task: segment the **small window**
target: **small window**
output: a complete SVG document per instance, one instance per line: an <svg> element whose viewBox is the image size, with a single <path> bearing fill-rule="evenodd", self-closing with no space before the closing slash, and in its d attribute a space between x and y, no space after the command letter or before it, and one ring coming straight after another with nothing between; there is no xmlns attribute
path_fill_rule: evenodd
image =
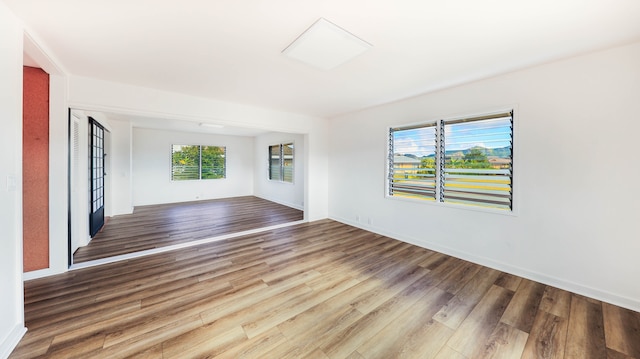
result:
<svg viewBox="0 0 640 359"><path fill-rule="evenodd" d="M294 147L293 143L288 143L286 144L281 144L269 146L269 179L272 180L293 183L294 157Z"/></svg>
<svg viewBox="0 0 640 359"><path fill-rule="evenodd" d="M389 138L389 171L388 175L389 195L433 201L479 206L507 210L512 210L513 188L513 119L512 112L450 120L445 120L414 126L391 128Z"/></svg>
<svg viewBox="0 0 640 359"><path fill-rule="evenodd" d="M226 178L226 148L218 146L184 145L172 145L172 164L171 179L175 181L186 180L215 179Z"/></svg>

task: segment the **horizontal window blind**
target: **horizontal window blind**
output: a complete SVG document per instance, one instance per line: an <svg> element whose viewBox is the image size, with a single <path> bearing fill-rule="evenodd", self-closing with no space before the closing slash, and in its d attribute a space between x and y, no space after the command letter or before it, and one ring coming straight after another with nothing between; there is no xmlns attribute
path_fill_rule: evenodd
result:
<svg viewBox="0 0 640 359"><path fill-rule="evenodd" d="M483 117L478 119L459 120L448 122L442 120L441 139L444 149L441 153L441 201L474 205L510 210L512 206L512 114L498 114L491 118Z"/></svg>
<svg viewBox="0 0 640 359"><path fill-rule="evenodd" d="M280 164L281 158L280 149L280 145L276 145L272 146L269 146L269 180L281 180L282 176L281 175Z"/></svg>
<svg viewBox="0 0 640 359"><path fill-rule="evenodd" d="M294 167L294 143L288 143L286 144L282 144L269 146L269 179L279 181L293 183Z"/></svg>
<svg viewBox="0 0 640 359"><path fill-rule="evenodd" d="M282 144L282 181L287 182L293 183L293 158L294 154L293 152L294 148L293 147L293 143L287 144Z"/></svg>
<svg viewBox="0 0 640 359"><path fill-rule="evenodd" d="M200 178L200 146L194 145L172 145L172 166L171 179L175 181L182 180L196 180Z"/></svg>
<svg viewBox="0 0 640 359"><path fill-rule="evenodd" d="M226 147L210 146L201 146L201 179L211 179L226 178Z"/></svg>
<svg viewBox="0 0 640 359"><path fill-rule="evenodd" d="M408 197L435 201L487 207L506 210L512 210L513 194L513 112L508 112L449 120L440 120L434 123L393 128L389 130L388 179L388 195L393 196Z"/></svg>
<svg viewBox="0 0 640 359"><path fill-rule="evenodd" d="M219 146L181 145L172 145L171 164L172 162L171 175L172 181L188 180L215 179L226 178L226 148Z"/></svg>
<svg viewBox="0 0 640 359"><path fill-rule="evenodd" d="M390 143L389 160L389 194L432 200L436 199L436 123L419 127L391 128L389 138Z"/></svg>

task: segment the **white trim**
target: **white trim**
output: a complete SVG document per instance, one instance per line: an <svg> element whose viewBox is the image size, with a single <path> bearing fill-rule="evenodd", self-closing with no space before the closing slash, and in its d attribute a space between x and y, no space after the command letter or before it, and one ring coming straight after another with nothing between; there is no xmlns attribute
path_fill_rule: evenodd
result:
<svg viewBox="0 0 640 359"><path fill-rule="evenodd" d="M23 52L27 54L46 72L50 75L59 75L63 76L68 73L60 64L60 63L56 58L51 55L52 53L44 44L44 43L40 38L27 24L23 23Z"/></svg>
<svg viewBox="0 0 640 359"><path fill-rule="evenodd" d="M51 267L39 270L36 270L23 273L23 281L25 281L42 278L64 273L67 271L66 262L64 268L55 268ZM67 251L67 247L65 245L65 256Z"/></svg>
<svg viewBox="0 0 640 359"><path fill-rule="evenodd" d="M435 251L491 268L544 284L582 295L628 309L640 312L640 300L619 295L581 284L566 280L502 262L493 260L489 258L462 251L457 250L428 241L400 235L382 230L371 225L364 226L360 223L342 218L338 217L330 217L330 219L375 233L423 248Z"/></svg>
<svg viewBox="0 0 640 359"><path fill-rule="evenodd" d="M238 120L234 118L233 120L225 120L220 118L174 113L155 111L141 110L119 106L107 106L83 103L74 101L69 101L68 106L73 109L82 109L86 111L113 113L124 115L146 117L171 120L179 120L198 123L214 121L219 124L224 126L268 130L272 132L283 132L308 133L308 131L304 131L300 129L273 127L268 128L255 124Z"/></svg>
<svg viewBox="0 0 640 359"><path fill-rule="evenodd" d="M14 328L0 345L0 358L8 358L9 356L16 347L27 331L27 328L20 323L14 327Z"/></svg>
<svg viewBox="0 0 640 359"><path fill-rule="evenodd" d="M477 205L469 205L456 203L440 202L436 200L429 200L423 199L389 195L388 193L385 193L385 198L390 200L410 202L412 203L423 204L438 207L445 207L457 209L473 211L485 213L503 215L516 217L520 215L512 210L503 210L494 208L484 207Z"/></svg>

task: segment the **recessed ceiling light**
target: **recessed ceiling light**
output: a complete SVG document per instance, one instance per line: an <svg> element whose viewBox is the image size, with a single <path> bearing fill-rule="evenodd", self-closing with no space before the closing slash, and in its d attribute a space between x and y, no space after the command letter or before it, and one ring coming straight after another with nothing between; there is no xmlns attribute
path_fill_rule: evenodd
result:
<svg viewBox="0 0 640 359"><path fill-rule="evenodd" d="M281 53L295 59L324 70L330 70L356 57L372 47L372 45L338 26L323 18L320 18L286 48Z"/></svg>

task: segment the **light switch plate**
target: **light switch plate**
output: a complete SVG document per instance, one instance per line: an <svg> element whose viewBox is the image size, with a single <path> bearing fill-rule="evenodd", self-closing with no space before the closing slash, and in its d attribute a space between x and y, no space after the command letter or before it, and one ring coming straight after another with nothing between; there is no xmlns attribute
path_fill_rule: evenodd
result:
<svg viewBox="0 0 640 359"><path fill-rule="evenodd" d="M8 192L12 192L16 191L17 184L16 183L16 176L14 175L8 175L7 178L7 190Z"/></svg>

